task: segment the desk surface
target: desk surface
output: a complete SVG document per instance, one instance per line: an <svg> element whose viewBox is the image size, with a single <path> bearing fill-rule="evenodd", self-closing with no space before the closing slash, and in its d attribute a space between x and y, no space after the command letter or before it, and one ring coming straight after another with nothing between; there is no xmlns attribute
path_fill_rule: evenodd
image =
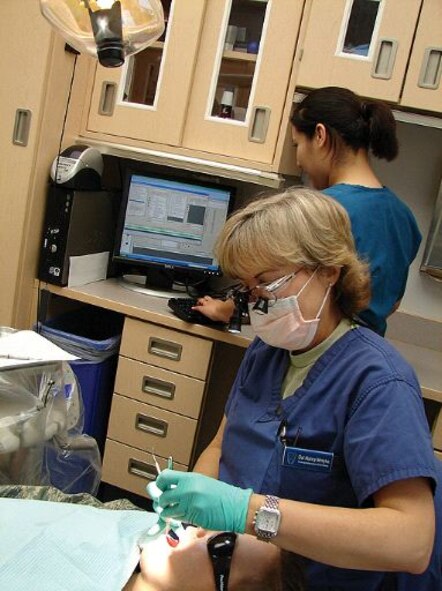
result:
<svg viewBox="0 0 442 591"><path fill-rule="evenodd" d="M184 322L172 314L167 305L167 299L145 295L122 287L115 278L72 288L57 286L40 282L40 289L47 289L52 293L70 299L108 309L138 319L150 322L214 341L218 341L247 348L254 336L250 326L243 327L241 335L234 335L222 329ZM440 340L441 327L439 323L414 318L404 313L397 312L390 318L387 338L401 353L414 368L420 381L424 396L442 401L442 370Z"/></svg>
<svg viewBox="0 0 442 591"><path fill-rule="evenodd" d="M108 309L137 319L147 321L214 341L219 341L247 348L253 338L253 333L250 326L244 326L240 335L231 334L225 329L206 326L183 321L175 316L167 306L167 299L143 294L123 287L119 283L117 279L109 279L77 287L61 287L40 282L40 289L47 289L52 293L66 298Z"/></svg>

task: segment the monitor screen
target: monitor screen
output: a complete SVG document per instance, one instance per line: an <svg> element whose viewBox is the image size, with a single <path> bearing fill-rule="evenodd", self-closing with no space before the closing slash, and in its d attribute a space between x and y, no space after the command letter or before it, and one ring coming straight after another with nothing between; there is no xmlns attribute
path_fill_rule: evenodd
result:
<svg viewBox="0 0 442 591"><path fill-rule="evenodd" d="M220 275L221 271L214 252L215 242L232 206L234 188L212 184L129 171L127 175L123 192L120 218L113 260L135 266L153 266L208 275Z"/></svg>

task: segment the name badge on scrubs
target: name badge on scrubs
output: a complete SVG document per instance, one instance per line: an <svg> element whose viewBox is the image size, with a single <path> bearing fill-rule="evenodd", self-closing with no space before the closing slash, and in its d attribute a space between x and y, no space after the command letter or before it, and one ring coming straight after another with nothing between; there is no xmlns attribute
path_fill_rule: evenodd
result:
<svg viewBox="0 0 442 591"><path fill-rule="evenodd" d="M335 453L290 446L285 446L283 456L282 465L285 466L297 469L302 469L323 472L330 472L333 464L334 454Z"/></svg>

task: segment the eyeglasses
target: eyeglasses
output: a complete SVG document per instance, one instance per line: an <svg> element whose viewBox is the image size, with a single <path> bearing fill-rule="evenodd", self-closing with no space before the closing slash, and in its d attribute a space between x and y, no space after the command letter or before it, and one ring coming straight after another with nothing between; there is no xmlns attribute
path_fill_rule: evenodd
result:
<svg viewBox="0 0 442 591"><path fill-rule="evenodd" d="M259 314L265 314L268 312L268 308L273 306L277 300L276 292L278 291L288 284L296 276L299 271L293 272L270 282L259 284L250 291L252 301L256 301L252 310Z"/></svg>
<svg viewBox="0 0 442 591"><path fill-rule="evenodd" d="M212 536L207 542L207 549L212 565L215 578L216 588L217 591L227 591L228 587L228 582L232 557L237 538L237 534L230 532L222 532Z"/></svg>

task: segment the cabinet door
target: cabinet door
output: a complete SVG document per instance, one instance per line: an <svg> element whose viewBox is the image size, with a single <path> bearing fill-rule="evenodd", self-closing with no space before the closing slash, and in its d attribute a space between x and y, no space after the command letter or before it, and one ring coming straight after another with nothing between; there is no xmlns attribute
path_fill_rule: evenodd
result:
<svg viewBox="0 0 442 591"><path fill-rule="evenodd" d="M162 0L164 8L166 24L166 31L162 38L151 46L127 60L122 69L110 69L97 66L87 130L125 137L175 145L180 144L200 34L206 0Z"/></svg>
<svg viewBox="0 0 442 591"><path fill-rule="evenodd" d="M0 138L0 230L0 325L12 325L17 301L17 289L22 261L26 221L29 210L30 193L42 106L44 98L48 63L52 40L51 28L39 12L38 3L33 0L1 0L0 5L0 70L2 75L0 98L1 127Z"/></svg>
<svg viewBox="0 0 442 591"><path fill-rule="evenodd" d="M210 0L207 8L183 141L184 147L225 155L271 163L281 123L281 117L287 93L287 86L293 62L304 0Z"/></svg>
<svg viewBox="0 0 442 591"><path fill-rule="evenodd" d="M442 111L441 77L442 73L442 0L425 0L423 4L405 83L403 94L401 100L401 105L440 112Z"/></svg>
<svg viewBox="0 0 442 591"><path fill-rule="evenodd" d="M316 88L330 85L347 87L361 95L398 103L421 2L421 0L323 0L313 0L309 18L298 79L298 87Z"/></svg>

